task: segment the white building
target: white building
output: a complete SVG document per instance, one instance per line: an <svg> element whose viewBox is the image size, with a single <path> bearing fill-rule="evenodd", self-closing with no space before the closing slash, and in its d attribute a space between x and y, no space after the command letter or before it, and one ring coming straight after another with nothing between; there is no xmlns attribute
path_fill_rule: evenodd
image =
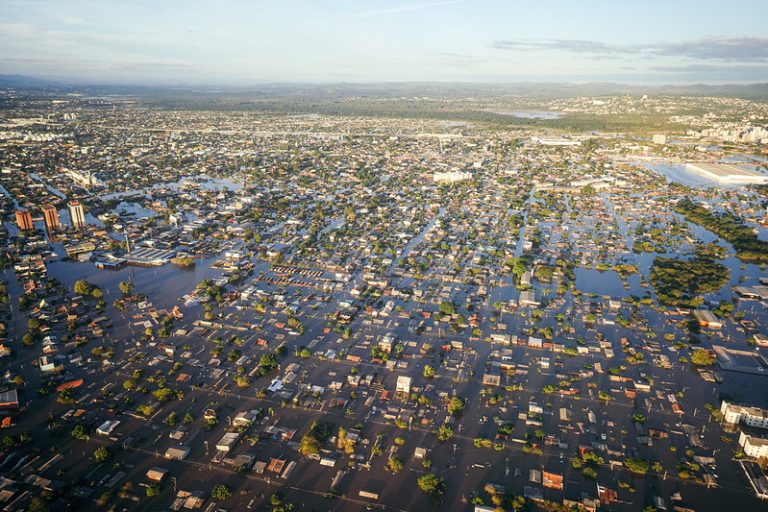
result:
<svg viewBox="0 0 768 512"><path fill-rule="evenodd" d="M453 183L468 180L472 178L472 172L452 171L448 171L446 172L437 172L433 173L433 181L437 183Z"/></svg>
<svg viewBox="0 0 768 512"><path fill-rule="evenodd" d="M79 229L85 226L87 222L86 221L84 208L82 204L78 200L73 200L68 203L68 208L72 227L75 229Z"/></svg>
<svg viewBox="0 0 768 512"><path fill-rule="evenodd" d="M563 138L554 137L546 138L533 137L532 141L540 145L555 146L581 146L582 142L578 140Z"/></svg>
<svg viewBox="0 0 768 512"><path fill-rule="evenodd" d="M411 377L405 376L398 376L396 384L396 393L410 394L411 382L412 381Z"/></svg>
<svg viewBox="0 0 768 512"><path fill-rule="evenodd" d="M736 184L764 184L768 183L768 176L760 173L740 168L734 165L725 163L695 162L690 162L685 165L686 170L700 175L708 179L719 183Z"/></svg>
<svg viewBox="0 0 768 512"><path fill-rule="evenodd" d="M75 183L85 188L97 187L104 186L104 182L93 173L89 171L82 171L64 168L62 168L63 173L70 177Z"/></svg>
<svg viewBox="0 0 768 512"><path fill-rule="evenodd" d="M723 401L720 410L723 415L725 423L733 425L742 423L750 427L768 429L768 411L755 407L750 407L733 404Z"/></svg>
<svg viewBox="0 0 768 512"><path fill-rule="evenodd" d="M768 439L765 439L748 435L741 431L739 439L739 445L742 447L745 454L750 457L758 459L763 459L768 458Z"/></svg>

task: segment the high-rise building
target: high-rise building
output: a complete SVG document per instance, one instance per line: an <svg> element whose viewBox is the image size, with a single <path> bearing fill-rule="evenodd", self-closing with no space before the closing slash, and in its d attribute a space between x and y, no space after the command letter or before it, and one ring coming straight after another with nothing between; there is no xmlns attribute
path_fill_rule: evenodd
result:
<svg viewBox="0 0 768 512"><path fill-rule="evenodd" d="M34 229L31 214L28 210L24 209L16 210L16 220L19 230L26 231Z"/></svg>
<svg viewBox="0 0 768 512"><path fill-rule="evenodd" d="M49 233L55 233L60 230L60 226L58 212L55 206L51 205L47 205L42 208L47 229Z"/></svg>
<svg viewBox="0 0 768 512"><path fill-rule="evenodd" d="M69 213L71 221L72 227L76 229L80 229L86 225L84 206L80 202L76 200L71 200L68 204Z"/></svg>

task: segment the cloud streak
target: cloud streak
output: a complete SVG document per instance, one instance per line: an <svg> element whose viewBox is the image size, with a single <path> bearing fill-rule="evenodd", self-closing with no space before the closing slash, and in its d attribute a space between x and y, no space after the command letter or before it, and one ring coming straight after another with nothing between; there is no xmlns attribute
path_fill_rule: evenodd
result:
<svg viewBox="0 0 768 512"><path fill-rule="evenodd" d="M608 57L628 56L653 57L682 57L700 60L712 60L726 62L768 62L768 38L743 37L739 38L705 38L697 40L678 42L660 42L648 44L621 45L589 40L559 39L535 40L501 40L493 42L491 46L498 49L524 52L539 51L548 51Z"/></svg>

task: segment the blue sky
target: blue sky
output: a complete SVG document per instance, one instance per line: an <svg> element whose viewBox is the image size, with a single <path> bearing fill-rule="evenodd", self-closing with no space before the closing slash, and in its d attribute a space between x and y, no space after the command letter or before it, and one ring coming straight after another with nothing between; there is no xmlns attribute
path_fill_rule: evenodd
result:
<svg viewBox="0 0 768 512"><path fill-rule="evenodd" d="M505 82L536 81L614 81L634 83L741 82L768 81L768 0L695 1L683 0L568 0L180 0L0 0L0 73L17 73L84 83L179 84L243 85L270 82L341 82L422 81Z"/></svg>

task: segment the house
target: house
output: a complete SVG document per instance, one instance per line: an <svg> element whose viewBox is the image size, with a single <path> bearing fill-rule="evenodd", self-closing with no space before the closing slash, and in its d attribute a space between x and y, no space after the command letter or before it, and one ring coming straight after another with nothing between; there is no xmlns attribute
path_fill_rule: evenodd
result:
<svg viewBox="0 0 768 512"><path fill-rule="evenodd" d="M497 372L487 372L483 374L482 384L488 386L501 386L501 375Z"/></svg>
<svg viewBox="0 0 768 512"><path fill-rule="evenodd" d="M114 430L121 422L118 420L108 420L101 424L96 430L96 434L107 436L111 435Z"/></svg>
<svg viewBox="0 0 768 512"><path fill-rule="evenodd" d="M396 384L396 393L401 393L408 394L410 393L412 378L408 376L398 376Z"/></svg>
<svg viewBox="0 0 768 512"><path fill-rule="evenodd" d="M536 298L535 292L529 291L523 291L520 295L518 302L519 306L524 307L528 306L533 307L537 307L541 304Z"/></svg>
<svg viewBox="0 0 768 512"><path fill-rule="evenodd" d="M161 482L165 476L169 471L168 469L156 466L154 466L148 470L146 474L147 478L151 481L156 482Z"/></svg>
<svg viewBox="0 0 768 512"><path fill-rule="evenodd" d="M169 447L166 451L164 455L165 459L176 460L184 460L188 456L191 451L189 447L183 445L179 445L174 447Z"/></svg>
<svg viewBox="0 0 768 512"><path fill-rule="evenodd" d="M249 427L257 417L257 411L252 410L250 411L241 411L233 418L232 422L232 426L237 427Z"/></svg>
<svg viewBox="0 0 768 512"><path fill-rule="evenodd" d="M693 314L695 318L699 323L701 327L704 327L712 329L718 329L722 328L722 323L711 311L707 310L695 310Z"/></svg>
<svg viewBox="0 0 768 512"><path fill-rule="evenodd" d="M227 432L216 444L216 449L221 452L228 453L235 444L239 441L240 437L240 433L236 432Z"/></svg>
<svg viewBox="0 0 768 512"><path fill-rule="evenodd" d="M563 490L563 475L559 474L551 473L546 471L542 471L542 485L547 488L555 489L559 490Z"/></svg>
<svg viewBox="0 0 768 512"><path fill-rule="evenodd" d="M386 335L383 339L379 341L378 345L382 352L389 354L392 350L394 343L394 339L391 335Z"/></svg>
<svg viewBox="0 0 768 512"><path fill-rule="evenodd" d="M16 410L19 408L19 404L18 393L16 389L11 389L11 390L0 392L0 410Z"/></svg>

